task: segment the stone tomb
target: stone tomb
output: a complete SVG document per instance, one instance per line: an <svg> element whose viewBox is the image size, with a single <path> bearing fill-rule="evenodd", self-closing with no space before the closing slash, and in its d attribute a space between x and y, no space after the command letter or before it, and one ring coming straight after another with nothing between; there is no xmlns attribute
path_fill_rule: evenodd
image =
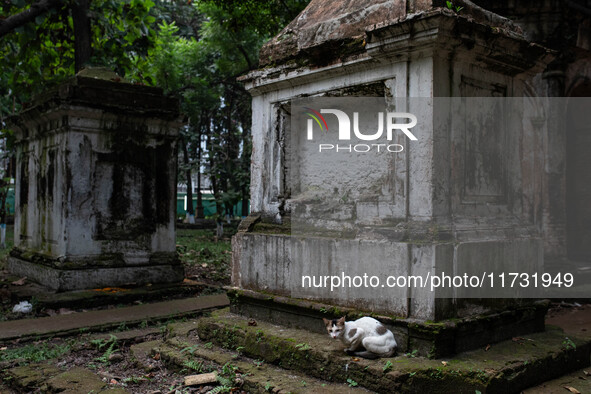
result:
<svg viewBox="0 0 591 394"><path fill-rule="evenodd" d="M16 181L15 244L8 260L8 268L12 273L26 277L58 291L116 286L130 284L181 282L185 274L175 251L176 163L176 141L180 125L177 101L164 96L161 90L119 82L114 74L99 79L84 72L48 93L37 98L32 105L12 120L11 128L15 131L17 168Z"/></svg>
<svg viewBox="0 0 591 394"><path fill-rule="evenodd" d="M317 321L324 314L354 313L359 310L395 318L387 321L401 340L403 350L408 346L426 355L443 355L532 330L543 330L544 307L531 305L485 320L469 320L477 315L519 303L515 300L468 300L417 289L370 292L366 289L301 289L301 275L338 275L343 271L357 273L369 268L406 275L457 273L477 262L495 268L502 262L514 267L523 261L535 270L543 265L543 239L526 207L535 192L529 166L519 164L534 145L527 142L532 135L518 122L500 130L495 141L508 141L511 148L503 151L485 129L437 129L438 118L446 113L425 105L413 107L412 98L455 97L521 97L527 95L526 81L543 70L551 58L545 48L527 41L508 20L467 9L458 14L428 1L403 2L333 1L328 3L315 0L260 52L262 68L242 78L253 97L253 157L251 185L251 216L245 220L233 242L233 278L234 310L255 317L302 326L321 332L324 328ZM306 198L297 184L308 175L293 166L296 149L290 141L290 116L294 116L292 100L307 97L341 97L378 96L394 101L409 97L406 110L419 114L431 126L422 129L421 142L416 146L401 138L405 151L389 169L389 190L375 201L357 201L350 204L352 214L340 223L350 230L346 237L300 232L294 237L290 223ZM446 330L432 330L421 323L466 317L464 325L447 320ZM325 305L301 301L302 297ZM327 194L319 200L334 198Z"/></svg>

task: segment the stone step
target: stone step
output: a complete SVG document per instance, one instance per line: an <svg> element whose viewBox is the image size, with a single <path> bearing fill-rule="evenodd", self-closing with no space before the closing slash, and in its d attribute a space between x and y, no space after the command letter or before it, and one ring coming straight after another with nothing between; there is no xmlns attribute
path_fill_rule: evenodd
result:
<svg viewBox="0 0 591 394"><path fill-rule="evenodd" d="M33 364L15 367L7 370L6 373L11 379L11 387L17 388L23 392L30 392L34 390L40 390L41 392L73 394L86 393L101 393L118 394L127 393L125 389L109 387L108 383L104 382L97 374L85 369L79 367L75 367L65 372L56 367L46 363L37 363Z"/></svg>
<svg viewBox="0 0 591 394"><path fill-rule="evenodd" d="M196 334L197 322L188 322L168 325L168 335L165 341L151 343L152 348L151 353L157 354L167 363L168 367L174 366L178 369L187 369L187 365L192 361L205 360L212 362L220 366L226 366L226 370L234 369L241 374L242 385L241 389L251 393L336 393L351 393L368 392L364 388L356 387L358 383L352 380L346 384L330 382L268 364L260 360L256 360L246 357L239 352L226 350L212 344L199 340ZM140 351L138 346L135 352L145 352L146 347Z"/></svg>
<svg viewBox="0 0 591 394"><path fill-rule="evenodd" d="M128 327L143 323L187 316L194 316L209 310L226 306L229 302L225 294L217 294L160 302L113 309L83 312L42 318L16 320L0 322L0 344L11 340L18 339L42 338L52 336L61 336L78 333L82 331L103 331L112 329L124 323Z"/></svg>
<svg viewBox="0 0 591 394"><path fill-rule="evenodd" d="M589 365L591 353L591 341L566 336L562 330L550 327L544 332L529 335L498 343L489 347L458 354L452 357L437 360L414 356L411 348L407 353L391 358L375 360L356 359L345 355L343 345L327 336L299 329L288 328L258 321L255 326L249 324L249 320L224 309L213 312L211 317L200 319L197 323L197 332L201 341L214 343L227 349L238 350L246 356L314 377L344 383L349 379L370 390L386 393L394 391L408 393L476 393L518 393L526 388Z"/></svg>
<svg viewBox="0 0 591 394"><path fill-rule="evenodd" d="M143 303L171 299L185 298L190 296L211 294L221 291L217 287L188 279L185 279L182 283L168 284L158 284L138 286L111 287L83 290L57 292L32 281L25 280L23 285L14 285L13 282L21 278L0 271L0 284L5 286L8 300L13 305L21 301L30 301L34 298L35 310L64 308L75 309L82 309L93 308L110 305L129 304L139 301Z"/></svg>
<svg viewBox="0 0 591 394"><path fill-rule="evenodd" d="M345 316L347 320L355 320L362 316L371 316L379 320L394 333L400 350L404 352L410 349L418 356L433 358L439 358L479 348L518 336L544 331L544 318L550 303L542 300L506 309L502 309L464 318L451 319L434 322L376 314L354 308L326 304L310 300L278 296L251 290L226 287L231 304L230 308L232 312L255 319L290 327L303 329L321 334L325 333L324 325L319 323L324 318L334 319Z"/></svg>
<svg viewBox="0 0 591 394"><path fill-rule="evenodd" d="M546 382L540 385L524 390L522 394L562 394L570 392L573 393L572 389L576 390L581 393L591 393L591 370L587 369L582 369Z"/></svg>

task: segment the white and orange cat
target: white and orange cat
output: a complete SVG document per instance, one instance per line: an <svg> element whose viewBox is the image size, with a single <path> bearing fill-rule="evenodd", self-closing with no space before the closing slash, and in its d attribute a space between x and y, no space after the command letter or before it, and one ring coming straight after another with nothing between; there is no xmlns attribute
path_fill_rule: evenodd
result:
<svg viewBox="0 0 591 394"><path fill-rule="evenodd" d="M344 350L348 355L353 355L370 359L393 356L396 352L397 346L393 333L385 327L382 323L375 319L370 317L363 317L357 320L346 322L344 316L343 318L330 320L323 318L328 334L334 339L340 339L348 348Z"/></svg>

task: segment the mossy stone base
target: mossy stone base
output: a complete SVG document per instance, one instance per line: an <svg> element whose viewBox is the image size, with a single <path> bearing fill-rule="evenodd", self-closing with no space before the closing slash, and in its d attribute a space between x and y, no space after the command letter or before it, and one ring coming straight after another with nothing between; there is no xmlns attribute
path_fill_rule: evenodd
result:
<svg viewBox="0 0 591 394"><path fill-rule="evenodd" d="M478 390L483 393L517 393L526 388L589 365L591 353L591 342L570 337L571 344L560 329L549 327L546 332L538 333L501 342L486 348L465 352L449 358L436 360L416 356L412 349L393 358L374 360L356 359L346 355L342 344L329 338L327 334L318 334L305 330L278 326L262 321L256 321L256 326L249 325L249 319L231 313L227 310L219 310L210 317L199 319L197 331L201 341L214 343L227 349L239 350L241 354L317 378L337 382L346 382L351 379L363 387L377 392L432 393L474 393Z"/></svg>
<svg viewBox="0 0 591 394"><path fill-rule="evenodd" d="M447 356L481 347L504 340L544 330L544 321L549 303L544 301L535 302L527 305L460 319L452 319L436 322L422 321L415 319L405 319L375 314L350 308L324 304L316 302L261 293L254 291L230 287L226 288L231 304L231 311L242 316L290 327L304 329L324 335L325 329L322 321L322 317L331 319L346 316L347 320L354 320L363 316L371 316L381 321L394 333L400 352L414 351L416 355L434 358Z"/></svg>
<svg viewBox="0 0 591 394"><path fill-rule="evenodd" d="M140 285L151 283L181 283L184 278L184 269L182 265L156 265L104 268L92 267L81 269L60 269L10 256L7 263L8 270L15 275L24 276L55 291L65 291L86 289L103 288L107 282L111 287L127 285L133 283Z"/></svg>
<svg viewBox="0 0 591 394"><path fill-rule="evenodd" d="M39 363L11 368L7 372L12 379L12 386L17 387L27 392L35 388L39 388L41 392L48 392L52 393L57 392L68 394L89 393L101 393L105 392L114 393L126 393L126 391L120 388L112 388L106 383L96 374L88 370L79 367L75 367L65 372L47 363Z"/></svg>

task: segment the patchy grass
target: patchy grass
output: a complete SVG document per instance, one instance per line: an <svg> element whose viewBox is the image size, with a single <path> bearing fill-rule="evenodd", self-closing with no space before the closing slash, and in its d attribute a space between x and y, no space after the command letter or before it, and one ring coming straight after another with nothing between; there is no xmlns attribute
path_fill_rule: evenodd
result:
<svg viewBox="0 0 591 394"><path fill-rule="evenodd" d="M187 277L197 280L215 284L229 284L230 277L231 247L230 239L226 238L216 241L213 230L199 230L177 229L177 250L181 260L185 266Z"/></svg>
<svg viewBox="0 0 591 394"><path fill-rule="evenodd" d="M31 343L24 346L7 349L0 351L0 362L6 361L10 362L23 363L38 362L60 357L67 353L72 349L74 342L70 341L59 343L48 344L46 341L42 341L35 343Z"/></svg>

